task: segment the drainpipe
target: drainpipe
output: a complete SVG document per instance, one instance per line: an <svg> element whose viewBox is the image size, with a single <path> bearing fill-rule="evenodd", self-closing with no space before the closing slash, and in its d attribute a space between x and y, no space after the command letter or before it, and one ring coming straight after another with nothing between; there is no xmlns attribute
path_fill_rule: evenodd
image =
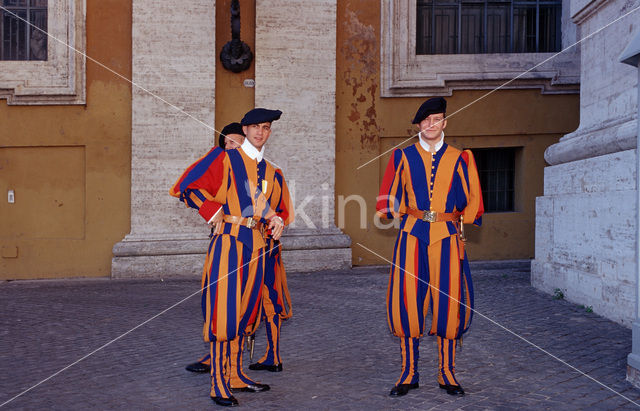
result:
<svg viewBox="0 0 640 411"><path fill-rule="evenodd" d="M640 389L640 32L636 35L623 52L619 58L619 61L632 66L638 68L638 83L637 87L638 95L638 108L639 114L636 116L638 125L636 149L636 188L637 192L636 203L636 256L635 260L636 264L635 274L636 284L636 296L635 319L632 326L632 352L628 355L627 368L627 380Z"/></svg>

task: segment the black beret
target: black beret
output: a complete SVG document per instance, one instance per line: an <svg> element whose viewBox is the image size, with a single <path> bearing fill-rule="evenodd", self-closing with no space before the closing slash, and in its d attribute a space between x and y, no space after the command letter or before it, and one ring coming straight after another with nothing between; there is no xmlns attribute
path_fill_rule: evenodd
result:
<svg viewBox="0 0 640 411"><path fill-rule="evenodd" d="M241 123L234 122L225 126L222 130L219 136L219 140L218 141L221 148L225 149L226 144L225 143L225 136L229 134L237 134L245 136Z"/></svg>
<svg viewBox="0 0 640 411"><path fill-rule="evenodd" d="M280 119L282 112L279 110L271 110L263 108L255 108L246 113L241 122L243 126L262 123L267 122L271 122Z"/></svg>
<svg viewBox="0 0 640 411"><path fill-rule="evenodd" d="M418 124L431 114L442 113L446 113L446 106L447 104L445 99L441 97L435 97L427 100L421 105L416 114L412 122L414 124Z"/></svg>

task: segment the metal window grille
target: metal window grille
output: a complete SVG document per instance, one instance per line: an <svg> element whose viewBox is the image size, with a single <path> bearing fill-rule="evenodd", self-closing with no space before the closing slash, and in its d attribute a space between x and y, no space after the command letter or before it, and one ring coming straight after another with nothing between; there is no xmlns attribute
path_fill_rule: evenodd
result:
<svg viewBox="0 0 640 411"><path fill-rule="evenodd" d="M484 203L485 212L504 212L515 211L515 159L518 148L512 147L508 148L498 148L472 149L477 164Z"/></svg>
<svg viewBox="0 0 640 411"><path fill-rule="evenodd" d="M561 0L521 0L517 1L503 0L417 0L416 54L468 54L554 52L561 50L561 17L562 7Z"/></svg>
<svg viewBox="0 0 640 411"><path fill-rule="evenodd" d="M47 60L47 35L31 25L32 24L47 32L48 0L0 0L0 4L8 11L0 10L0 60ZM27 20L29 24L20 19Z"/></svg>

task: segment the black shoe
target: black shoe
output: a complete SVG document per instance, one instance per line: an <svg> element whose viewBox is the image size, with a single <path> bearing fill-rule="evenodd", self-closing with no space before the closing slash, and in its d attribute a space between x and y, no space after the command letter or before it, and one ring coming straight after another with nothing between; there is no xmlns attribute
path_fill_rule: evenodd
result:
<svg viewBox="0 0 640 411"><path fill-rule="evenodd" d="M250 392L261 392L270 390L270 386L266 384L254 383L241 388L232 388L233 391Z"/></svg>
<svg viewBox="0 0 640 411"><path fill-rule="evenodd" d="M400 384L393 387L389 395L392 396L403 396L407 394L410 389L415 389L419 387L419 383L414 383L412 384Z"/></svg>
<svg viewBox="0 0 640 411"><path fill-rule="evenodd" d="M238 402L236 398L232 396L228 398L220 397L214 396L216 397L211 396L212 400L218 405L223 406L229 406L233 407L238 405Z"/></svg>
<svg viewBox="0 0 640 411"><path fill-rule="evenodd" d="M200 362L196 362L186 366L185 369L188 371L198 373L209 373L211 370L211 366Z"/></svg>
<svg viewBox="0 0 640 411"><path fill-rule="evenodd" d="M461 386L459 385L439 384L439 387L446 390L447 394L457 396L463 396L466 394L465 393Z"/></svg>
<svg viewBox="0 0 640 411"><path fill-rule="evenodd" d="M283 370L283 366L282 363L281 363L277 365L269 365L257 362L253 364L250 364L248 368L251 370L264 370L272 372L280 372Z"/></svg>

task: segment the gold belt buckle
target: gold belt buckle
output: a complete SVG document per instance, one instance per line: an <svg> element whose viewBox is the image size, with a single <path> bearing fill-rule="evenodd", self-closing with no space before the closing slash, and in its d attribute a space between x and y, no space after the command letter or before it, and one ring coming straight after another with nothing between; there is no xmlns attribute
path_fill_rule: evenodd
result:
<svg viewBox="0 0 640 411"><path fill-rule="evenodd" d="M423 214L422 220L425 221L432 223L436 222L437 216L437 212L433 211L424 211Z"/></svg>
<svg viewBox="0 0 640 411"><path fill-rule="evenodd" d="M249 217L247 220L247 222L246 226L251 229L253 229L255 226L257 222L256 221L253 217Z"/></svg>

